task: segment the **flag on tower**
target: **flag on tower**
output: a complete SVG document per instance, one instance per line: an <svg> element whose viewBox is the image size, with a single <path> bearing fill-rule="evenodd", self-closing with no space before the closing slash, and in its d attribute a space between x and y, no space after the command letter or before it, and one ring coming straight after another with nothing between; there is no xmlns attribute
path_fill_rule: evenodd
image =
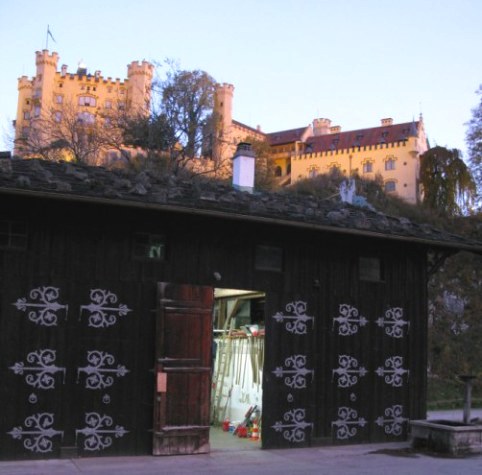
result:
<svg viewBox="0 0 482 475"><path fill-rule="evenodd" d="M52 39L55 43L56 41L53 36L49 28L49 24L47 30L47 36L50 36L51 40Z"/></svg>

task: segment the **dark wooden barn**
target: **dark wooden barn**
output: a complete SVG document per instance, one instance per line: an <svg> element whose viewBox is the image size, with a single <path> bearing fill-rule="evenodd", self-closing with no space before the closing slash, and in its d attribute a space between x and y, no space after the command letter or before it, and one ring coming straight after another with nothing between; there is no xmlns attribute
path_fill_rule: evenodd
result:
<svg viewBox="0 0 482 475"><path fill-rule="evenodd" d="M1 159L0 164L0 378L0 457L4 459L104 455L195 453L209 451L213 288L257 290L264 293L265 346L261 427L263 448L301 447L319 444L351 443L400 440L407 436L408 420L425 418L427 341L427 280L431 262L460 249L482 251L482 245L401 219L340 203L322 202L308 196L239 192L228 186L168 179L158 180L145 172L134 175L97 168L29 160Z"/></svg>

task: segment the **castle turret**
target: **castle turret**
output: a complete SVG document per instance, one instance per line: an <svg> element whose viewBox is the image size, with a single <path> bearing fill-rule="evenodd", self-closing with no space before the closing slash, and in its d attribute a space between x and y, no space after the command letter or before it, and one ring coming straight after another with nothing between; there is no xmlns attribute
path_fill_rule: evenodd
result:
<svg viewBox="0 0 482 475"><path fill-rule="evenodd" d="M313 119L313 135L316 136L325 135L330 133L331 121L330 119L324 118Z"/></svg>
<svg viewBox="0 0 482 475"><path fill-rule="evenodd" d="M33 100L39 105L42 112L49 111L52 105L52 90L54 83L57 66L59 57L57 52L53 52L50 55L48 50L42 50L41 52L37 51L36 54L36 76L33 80Z"/></svg>
<svg viewBox="0 0 482 475"><path fill-rule="evenodd" d="M128 72L127 91L130 110L135 113L149 114L150 106L150 98L152 83L153 72L154 68L152 64L144 60L142 62L134 61L128 65Z"/></svg>

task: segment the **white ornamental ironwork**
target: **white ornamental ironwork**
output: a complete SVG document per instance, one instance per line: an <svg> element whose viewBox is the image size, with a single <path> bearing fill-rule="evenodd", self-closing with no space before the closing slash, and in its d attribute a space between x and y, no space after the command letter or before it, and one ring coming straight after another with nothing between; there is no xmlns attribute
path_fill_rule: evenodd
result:
<svg viewBox="0 0 482 475"><path fill-rule="evenodd" d="M81 429L76 429L76 438L80 434L85 436L83 448L88 451L96 451L103 450L111 446L113 441L112 437L120 438L127 434L129 431L125 430L123 426L116 425L113 429L113 420L110 416L104 415L94 412L89 412L85 414L85 420L86 426Z"/></svg>
<svg viewBox="0 0 482 475"><path fill-rule="evenodd" d="M28 316L29 320L38 325L45 326L57 326L58 318L57 312L65 308L66 316L68 311L68 305L62 305L57 300L59 297L59 288L48 286L43 286L31 290L29 294L30 301L25 297L19 298L13 305L19 310L26 312L28 309Z"/></svg>
<svg viewBox="0 0 482 475"><path fill-rule="evenodd" d="M403 386L403 377L405 374L409 377L409 370L403 368L403 357L399 356L394 356L386 359L384 367L378 367L375 372L378 376L383 377L385 382L393 387L399 387Z"/></svg>
<svg viewBox="0 0 482 475"><path fill-rule="evenodd" d="M94 350L87 352L87 360L89 366L79 367L77 371L77 383L81 373L85 373L87 375L85 383L85 388L94 390L101 389L112 386L114 382L114 376L121 377L125 376L130 371L123 365L118 364L115 368L115 357L107 352Z"/></svg>
<svg viewBox="0 0 482 475"><path fill-rule="evenodd" d="M54 364L56 359L56 351L51 349L41 349L39 350L28 353L26 360L27 360L28 366L23 362L17 362L12 366L9 367L15 374L20 375L26 374L25 378L25 382L29 385L35 388L46 390L55 388L55 380L54 375L59 372L62 372L64 377L63 382L65 383L66 368L57 366Z"/></svg>
<svg viewBox="0 0 482 475"><path fill-rule="evenodd" d="M88 320L88 327L103 328L114 325L117 321L117 317L127 315L127 313L133 311L124 304L120 304L116 307L112 306L118 301L117 295L107 290L101 289L91 289L90 294L91 303L88 305L82 305L80 309L80 313L82 316L82 311L86 310L90 312Z"/></svg>
<svg viewBox="0 0 482 475"><path fill-rule="evenodd" d="M313 423L307 422L305 420L305 409L298 408L289 411L284 414L283 418L285 422L281 421L277 421L272 427L276 432L283 432L283 437L290 442L297 443L305 442L306 436L306 428L313 428Z"/></svg>
<svg viewBox="0 0 482 475"><path fill-rule="evenodd" d="M307 357L304 355L294 355L285 359L285 367L276 367L273 373L276 377L280 378L284 377L284 382L286 386L297 389L306 388L307 384L306 377L311 374L312 381L313 379L314 370L306 369L306 363Z"/></svg>
<svg viewBox="0 0 482 475"><path fill-rule="evenodd" d="M337 439L342 440L348 439L355 436L357 433L357 427L363 428L368 422L362 417L358 417L358 412L354 409L344 406L338 408L338 415L339 419L332 422L332 427L336 429L336 435Z"/></svg>
<svg viewBox="0 0 482 475"><path fill-rule="evenodd" d="M385 329L385 333L389 336L395 338L402 338L404 335L404 326L406 326L408 331L410 326L410 322L403 320L403 309L399 307L389 308L385 313L385 318L381 317L375 321L378 326Z"/></svg>
<svg viewBox="0 0 482 475"><path fill-rule="evenodd" d="M286 312L290 313L290 315L286 315L281 312L277 312L273 317L278 323L286 321L285 327L288 332L299 335L303 335L307 333L307 322L314 320L314 316L306 316L307 303L303 301L294 301L286 304Z"/></svg>
<svg viewBox="0 0 482 475"><path fill-rule="evenodd" d="M333 376L338 375L338 387L345 388L355 385L358 381L359 377L365 376L368 372L365 367L361 366L359 368L359 363L357 359L348 355L339 355L338 358L339 363L339 367L333 370Z"/></svg>
<svg viewBox="0 0 482 475"><path fill-rule="evenodd" d="M336 321L339 325L338 330L338 334L342 336L349 336L358 333L360 327L365 326L369 321L363 316L359 315L358 309L350 305L346 304L340 304L339 309L340 316L333 318L333 328Z"/></svg>
<svg viewBox="0 0 482 475"><path fill-rule="evenodd" d="M52 452L53 444L52 438L59 435L63 438L64 432L53 429L54 419L54 415L51 413L37 413L26 418L24 422L24 427L20 426L13 428L8 434L12 436L15 439L20 440L23 438L23 444L26 449L38 453L43 453Z"/></svg>
<svg viewBox="0 0 482 475"><path fill-rule="evenodd" d="M384 432L388 435L400 436L402 433L403 425L410 419L403 417L403 405L393 405L393 406L386 408L384 412L385 418L382 416L378 417L375 422L379 426L384 428Z"/></svg>

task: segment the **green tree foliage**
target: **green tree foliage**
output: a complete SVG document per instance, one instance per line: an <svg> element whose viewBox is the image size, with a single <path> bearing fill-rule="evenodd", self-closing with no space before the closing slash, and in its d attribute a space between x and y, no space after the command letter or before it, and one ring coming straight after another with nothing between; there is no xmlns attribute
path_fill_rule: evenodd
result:
<svg viewBox="0 0 482 475"><path fill-rule="evenodd" d="M480 100L478 105L472 109L472 117L468 124L466 139L468 149L469 163L478 188L478 193L479 205L482 204L482 129L482 84L476 92L479 96Z"/></svg>
<svg viewBox="0 0 482 475"><path fill-rule="evenodd" d="M434 211L442 215L452 216L461 214L469 209L473 204L476 192L476 188L475 183L468 167L462 159L460 150L454 149L449 149L438 146L430 149L421 156L420 173L420 179L423 190L423 205Z"/></svg>

